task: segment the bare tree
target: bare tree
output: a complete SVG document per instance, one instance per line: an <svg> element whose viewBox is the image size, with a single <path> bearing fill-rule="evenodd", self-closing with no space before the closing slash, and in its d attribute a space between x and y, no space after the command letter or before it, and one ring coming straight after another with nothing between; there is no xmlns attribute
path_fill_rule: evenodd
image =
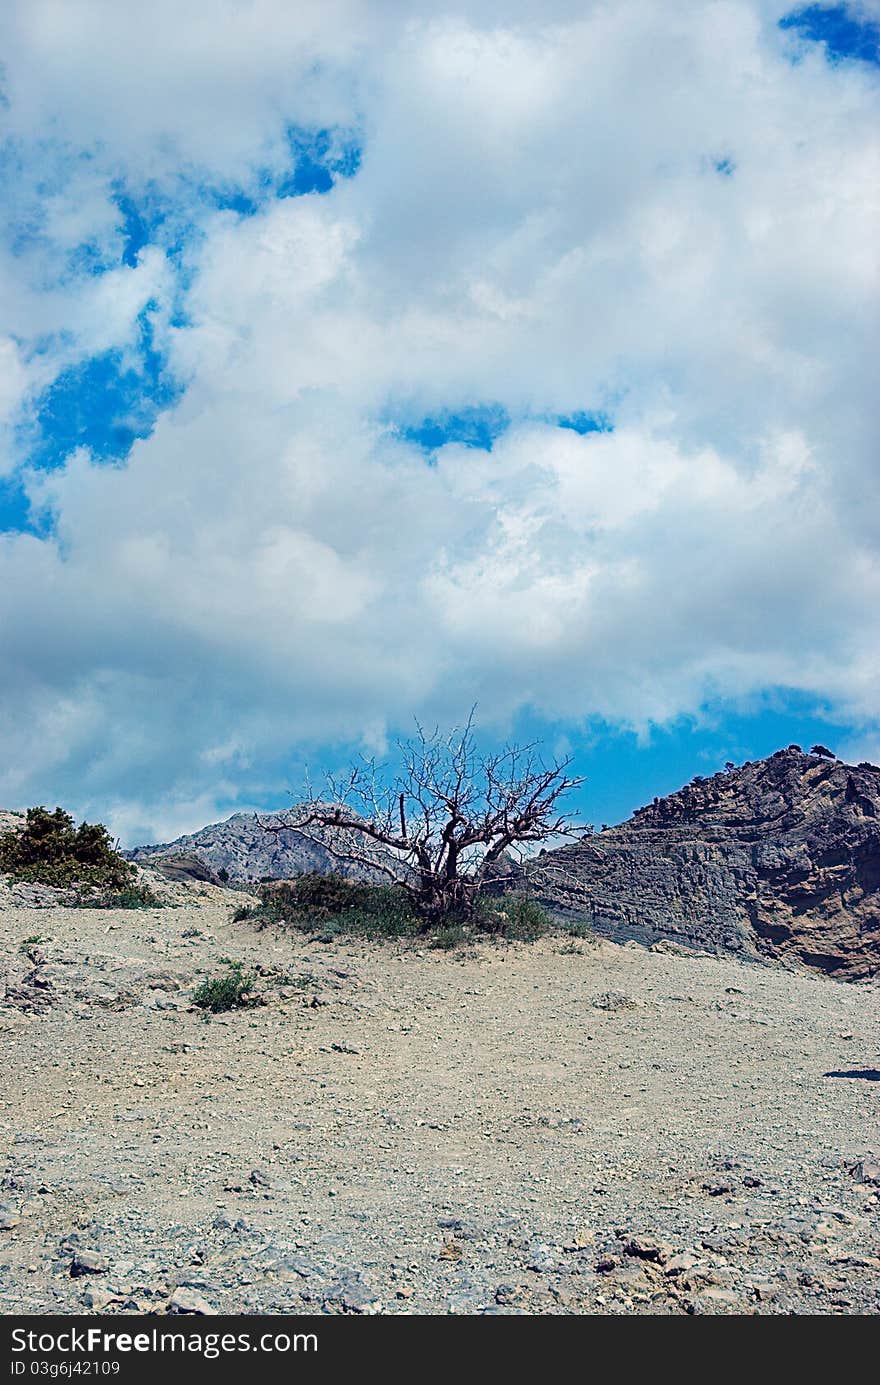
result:
<svg viewBox="0 0 880 1385"><path fill-rule="evenodd" d="M274 834L292 829L326 849L338 862L376 870L408 893L418 913L428 922L451 915L471 917L478 898L505 852L520 856L533 844L582 831L560 804L563 797L584 781L567 773L570 759L545 763L536 745L508 745L495 754L482 755L476 747L472 712L464 727L444 736L437 730L427 734L419 724L415 738L398 744L400 767L396 772L366 759L351 769L344 781L328 775L326 798L318 798L309 790L307 800L264 827Z"/></svg>

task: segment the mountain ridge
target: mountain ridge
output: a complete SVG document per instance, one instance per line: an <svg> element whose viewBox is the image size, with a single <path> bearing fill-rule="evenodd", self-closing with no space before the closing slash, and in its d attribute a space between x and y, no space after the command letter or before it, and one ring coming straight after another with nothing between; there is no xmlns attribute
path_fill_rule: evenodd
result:
<svg viewBox="0 0 880 1385"><path fill-rule="evenodd" d="M703 778L636 811L628 821L541 855L522 866L515 879L556 915L582 919L603 936L649 944L666 941L712 950L793 962L852 980L875 975L880 969L880 768L865 762L854 766L826 755L807 754L793 745L768 757Z"/></svg>
<svg viewBox="0 0 880 1385"><path fill-rule="evenodd" d="M327 848L291 827L276 828L282 814L242 812L166 843L139 846L123 853L138 864L148 864L164 872L177 870L182 874L193 874L198 861L208 869L213 879L237 884L285 878L305 873L334 874L347 879L377 883L388 881L379 863L392 857L377 844L367 843L358 849L378 862L374 869L341 860ZM268 823L276 827L272 832L266 830Z"/></svg>

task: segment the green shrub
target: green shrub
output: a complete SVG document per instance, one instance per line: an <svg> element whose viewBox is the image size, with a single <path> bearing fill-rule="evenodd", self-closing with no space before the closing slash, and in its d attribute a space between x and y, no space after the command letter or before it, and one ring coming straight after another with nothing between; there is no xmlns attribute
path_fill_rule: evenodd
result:
<svg viewBox="0 0 880 1385"><path fill-rule="evenodd" d="M477 931L516 941L534 941L550 932L555 924L547 910L527 894L509 893L498 897L482 897L478 904L475 925Z"/></svg>
<svg viewBox="0 0 880 1385"><path fill-rule="evenodd" d="M139 909L163 907L163 902L148 885L133 883L117 893L103 896L100 900L93 902L93 907L121 909ZM91 902L84 899L84 903Z"/></svg>
<svg viewBox="0 0 880 1385"><path fill-rule="evenodd" d="M561 925L561 930L563 934L575 939L587 940L595 942L597 938L592 927L586 922L579 920L572 920Z"/></svg>
<svg viewBox="0 0 880 1385"><path fill-rule="evenodd" d="M506 940L532 941L552 930L555 924L546 910L528 895L514 893L493 897L481 897L471 918L452 913L429 924L417 914L407 893L401 888L347 881L334 876L304 875L288 881L266 882L260 887L261 905L236 911L232 918L237 922L249 918L260 927L273 924L302 931L318 941L329 943L342 936L356 936L371 940L424 938L432 947L447 949L489 937Z"/></svg>
<svg viewBox="0 0 880 1385"><path fill-rule="evenodd" d="M248 1007L256 1003L250 994L256 980L256 973L244 971L243 963L237 962L231 964L226 974L212 979L206 979L196 989L193 996L193 1003L198 1007L216 1012L223 1012L238 1008Z"/></svg>
<svg viewBox="0 0 880 1385"><path fill-rule="evenodd" d="M135 868L115 850L109 833L103 825L83 823L75 829L73 818L59 807L51 813L42 806L27 810L25 828L20 832L11 831L0 835L0 868L12 875L15 880L59 887L92 886L113 890L121 895L137 889Z"/></svg>
<svg viewBox="0 0 880 1385"><path fill-rule="evenodd" d="M262 904L248 914L258 925L275 924L293 928L329 942L341 935L353 935L373 939L413 937L422 927L405 892L392 886L374 885L347 881L337 877L307 874L288 881L266 883L260 890Z"/></svg>
<svg viewBox="0 0 880 1385"><path fill-rule="evenodd" d="M435 949L449 951L474 941L474 932L461 922L451 922L437 928L431 935L430 946Z"/></svg>

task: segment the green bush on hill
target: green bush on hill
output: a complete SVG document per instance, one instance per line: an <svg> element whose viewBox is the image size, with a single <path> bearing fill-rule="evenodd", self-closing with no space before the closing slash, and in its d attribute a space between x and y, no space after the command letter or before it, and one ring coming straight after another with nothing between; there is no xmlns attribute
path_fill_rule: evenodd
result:
<svg viewBox="0 0 880 1385"><path fill-rule="evenodd" d="M83 823L75 827L73 818L59 806L52 812L40 806L27 809L25 829L0 834L0 869L10 874L14 880L62 888L95 889L109 893L109 901L116 907L141 907L158 902L149 890L138 884L135 868L116 849L104 825Z"/></svg>

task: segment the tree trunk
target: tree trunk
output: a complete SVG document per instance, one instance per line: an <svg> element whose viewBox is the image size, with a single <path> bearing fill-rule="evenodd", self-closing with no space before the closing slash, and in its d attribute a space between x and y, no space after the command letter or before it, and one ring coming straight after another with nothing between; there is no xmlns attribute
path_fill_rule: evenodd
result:
<svg viewBox="0 0 880 1385"><path fill-rule="evenodd" d="M428 924L435 926L446 919L466 921L472 917L474 906L474 893L470 882L457 875L448 878L445 874L438 876L433 873L422 873L415 900L418 911Z"/></svg>

